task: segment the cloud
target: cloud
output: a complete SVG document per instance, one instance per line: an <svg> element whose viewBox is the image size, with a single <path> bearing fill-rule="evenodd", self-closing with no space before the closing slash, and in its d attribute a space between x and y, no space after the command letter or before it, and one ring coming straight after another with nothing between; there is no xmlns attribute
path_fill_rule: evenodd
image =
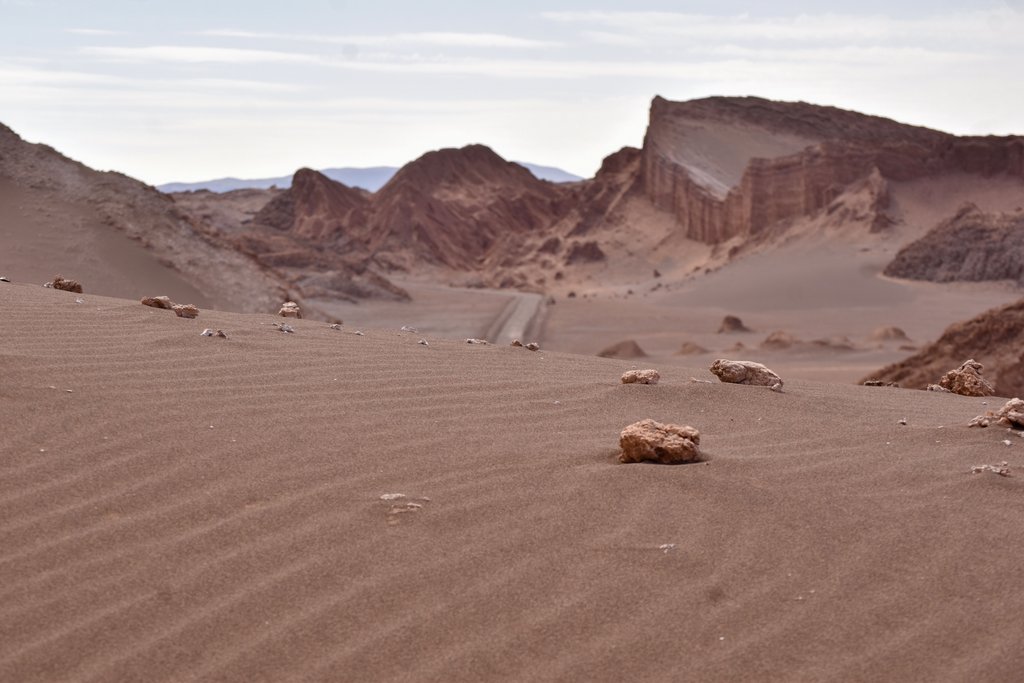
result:
<svg viewBox="0 0 1024 683"><path fill-rule="evenodd" d="M90 36L104 36L127 35L123 31L89 28L69 28L64 31L71 34Z"/></svg>
<svg viewBox="0 0 1024 683"><path fill-rule="evenodd" d="M535 49L540 48L559 47L560 43L492 33L428 32L420 32L372 35L345 35L297 34L219 29L198 32L204 36L305 42L360 46L418 46Z"/></svg>
<svg viewBox="0 0 1024 683"><path fill-rule="evenodd" d="M81 54L122 62L138 63L155 62L245 64L316 64L324 61L319 56L308 54L276 51L194 46L162 46L128 47L95 46L80 48Z"/></svg>
<svg viewBox="0 0 1024 683"><path fill-rule="evenodd" d="M724 16L666 12L624 11L544 12L542 16L551 21L574 24L584 29L584 35L597 42L627 44L665 45L681 39L708 42L738 42L761 41L796 43L871 43L884 42L920 44L929 41L957 43L984 41L1018 44L1020 33L1024 28L1024 15L1009 9L992 9L983 11L944 13L905 19L884 15L804 14L787 17L758 17L747 14Z"/></svg>

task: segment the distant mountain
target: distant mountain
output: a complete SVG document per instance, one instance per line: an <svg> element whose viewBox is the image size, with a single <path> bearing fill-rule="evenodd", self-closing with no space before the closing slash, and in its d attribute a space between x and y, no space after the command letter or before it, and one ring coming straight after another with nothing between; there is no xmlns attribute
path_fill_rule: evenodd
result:
<svg viewBox="0 0 1024 683"><path fill-rule="evenodd" d="M272 187L287 189L291 187L292 175L278 177L254 179L224 178L190 183L174 182L156 186L163 192L167 193L206 190L220 193L243 189L268 189ZM333 168L323 169L319 172L330 179L348 186L375 192L385 185L398 171L397 167L380 166L364 168ZM576 182L584 179L558 168L521 162L515 162L529 170L536 178L556 183Z"/></svg>

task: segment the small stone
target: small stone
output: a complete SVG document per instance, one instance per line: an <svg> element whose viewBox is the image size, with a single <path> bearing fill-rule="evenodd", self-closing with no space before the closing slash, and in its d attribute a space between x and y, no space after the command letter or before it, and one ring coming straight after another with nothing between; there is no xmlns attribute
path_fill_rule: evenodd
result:
<svg viewBox="0 0 1024 683"><path fill-rule="evenodd" d="M429 344L425 339L421 339L416 342L420 345L427 346L429 346Z"/></svg>
<svg viewBox="0 0 1024 683"><path fill-rule="evenodd" d="M355 335L360 336L364 336L364 334L362 331L356 330L354 333Z"/></svg>
<svg viewBox="0 0 1024 683"><path fill-rule="evenodd" d="M168 296L158 296L156 297L145 297L141 299L141 303L146 306L163 309L173 309L175 304Z"/></svg>
<svg viewBox="0 0 1024 683"><path fill-rule="evenodd" d="M949 390L937 384L930 384L926 386L926 391L936 392L941 393L951 393Z"/></svg>
<svg viewBox="0 0 1024 683"><path fill-rule="evenodd" d="M655 369L645 369L643 370L631 370L624 373L621 377L621 384L648 384L653 385L658 383L660 379L660 373Z"/></svg>
<svg viewBox="0 0 1024 683"><path fill-rule="evenodd" d="M699 450L700 434L694 427L659 423L651 419L646 419L627 426L620 434L620 445L622 452L619 457L621 463L629 463L647 461L669 464L698 461L701 456Z"/></svg>
<svg viewBox="0 0 1024 683"><path fill-rule="evenodd" d="M380 500L386 501L390 501L402 499L406 497L405 494L399 493L388 493L380 495Z"/></svg>
<svg viewBox="0 0 1024 683"><path fill-rule="evenodd" d="M302 318L301 309L298 304L292 301L285 301L279 310L278 316L300 319Z"/></svg>
<svg viewBox="0 0 1024 683"><path fill-rule="evenodd" d="M415 328L415 327L403 325L400 329L400 331L407 332L415 333L419 331Z"/></svg>
<svg viewBox="0 0 1024 683"><path fill-rule="evenodd" d="M51 288L77 293L83 293L82 285L78 282L70 279L65 279L58 274L49 284Z"/></svg>
<svg viewBox="0 0 1024 683"><path fill-rule="evenodd" d="M214 335L214 331L210 328L206 328L201 332L201 336L207 337L211 337Z"/></svg>
<svg viewBox="0 0 1024 683"><path fill-rule="evenodd" d="M521 341L517 339L516 339L511 342L510 346L517 347L523 347L523 345Z"/></svg>
<svg viewBox="0 0 1024 683"><path fill-rule="evenodd" d="M75 299L75 303L78 304L82 304L84 303L84 299L80 297L79 297Z"/></svg>
<svg viewBox="0 0 1024 683"><path fill-rule="evenodd" d="M898 420L898 424L901 425L906 426L908 423L906 418L902 418Z"/></svg>
<svg viewBox="0 0 1024 683"><path fill-rule="evenodd" d="M1006 446L1008 447L1012 445L1012 442L1009 440L1003 440L1002 443Z"/></svg>
<svg viewBox="0 0 1024 683"><path fill-rule="evenodd" d="M4 276L0 276L0 282L7 282L7 283L11 282L8 278Z"/></svg>
<svg viewBox="0 0 1024 683"><path fill-rule="evenodd" d="M986 465L976 465L971 468L971 473L976 473L991 472L1000 476L1008 477L1011 476L1009 467L1007 462L1003 461L999 466L984 464Z"/></svg>
<svg viewBox="0 0 1024 683"><path fill-rule="evenodd" d="M993 388L982 376L984 365L970 358L958 368L948 372L939 380L939 385L953 393L968 396L989 396L995 393Z"/></svg>
<svg viewBox="0 0 1024 683"><path fill-rule="evenodd" d="M487 340L474 338L469 338L465 340L467 344L486 345L488 344Z"/></svg>
<svg viewBox="0 0 1024 683"><path fill-rule="evenodd" d="M772 387L776 392L782 390L783 380L777 374L762 364L750 361L736 361L724 359L717 359L711 366L710 371L719 378L721 382ZM775 385L778 385L778 389L774 389Z"/></svg>
<svg viewBox="0 0 1024 683"><path fill-rule="evenodd" d="M342 325L340 323L330 324L329 328L333 330L340 330L342 329Z"/></svg>
<svg viewBox="0 0 1024 683"><path fill-rule="evenodd" d="M672 543L667 543L659 546L659 550L667 554L668 553L676 548L676 544Z"/></svg>
<svg viewBox="0 0 1024 683"><path fill-rule="evenodd" d="M175 304L172 309L178 317L187 318L193 318L197 317L199 313L199 309L194 305L189 304L185 305Z"/></svg>
<svg viewBox="0 0 1024 683"><path fill-rule="evenodd" d="M535 343L536 342L532 342L525 345L525 348L531 351L538 351L540 348L539 344Z"/></svg>
<svg viewBox="0 0 1024 683"><path fill-rule="evenodd" d="M285 323L275 323L274 327L280 331L286 333L294 333L295 331L292 326Z"/></svg>
<svg viewBox="0 0 1024 683"><path fill-rule="evenodd" d="M997 411L987 411L984 415L980 415L972 419L968 424L969 427L987 427L994 421L1014 429L1024 429L1024 400L1017 398L1013 398L1008 401Z"/></svg>

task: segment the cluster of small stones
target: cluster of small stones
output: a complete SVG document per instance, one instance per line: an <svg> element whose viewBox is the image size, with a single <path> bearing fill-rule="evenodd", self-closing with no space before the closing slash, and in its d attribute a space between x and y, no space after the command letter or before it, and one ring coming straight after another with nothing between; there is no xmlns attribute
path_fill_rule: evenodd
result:
<svg viewBox="0 0 1024 683"><path fill-rule="evenodd" d="M156 297L145 297L140 300L143 305L156 308L173 310L176 316L184 318L196 318L199 313L199 309L195 305L189 304L176 304L168 296L158 296Z"/></svg>
<svg viewBox="0 0 1024 683"><path fill-rule="evenodd" d="M522 347L532 351L539 351L540 347L538 343L534 342L531 342L524 345L520 340L516 339L509 344L514 347Z"/></svg>
<svg viewBox="0 0 1024 683"><path fill-rule="evenodd" d="M215 330L207 328L201 332L201 336L207 337L211 337L226 338L227 336L221 329Z"/></svg>
<svg viewBox="0 0 1024 683"><path fill-rule="evenodd" d="M1024 401L1019 398L1012 398L997 411L989 411L972 419L968 424L969 427L987 427L994 423L1018 430L1024 430Z"/></svg>

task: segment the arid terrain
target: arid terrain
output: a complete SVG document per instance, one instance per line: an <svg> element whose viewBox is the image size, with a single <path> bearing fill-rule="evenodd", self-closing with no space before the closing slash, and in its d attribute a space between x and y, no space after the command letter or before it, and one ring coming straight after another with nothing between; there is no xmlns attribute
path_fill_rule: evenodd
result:
<svg viewBox="0 0 1024 683"><path fill-rule="evenodd" d="M593 178L565 183L544 181L482 144L426 152L400 169L376 192L345 186L314 170L298 168L287 188L165 193L116 172L98 172L0 126L0 354L0 681L493 680L1014 680L1022 669L1019 596L1024 432L1001 425L970 429L967 422L1024 393L1024 138L962 137L829 107L738 97L675 102L654 98L643 146L611 152ZM620 463L619 432L645 417L699 429L700 461L680 466ZM995 396L968 396L921 390L972 357L983 364ZM764 363L786 381L773 389L720 382L708 369L719 357ZM194 320L139 302L160 295L200 309ZM658 369L658 384L621 384L623 371ZM45 288L56 274L81 282L82 292ZM286 300L298 302L301 319L276 315Z"/></svg>

